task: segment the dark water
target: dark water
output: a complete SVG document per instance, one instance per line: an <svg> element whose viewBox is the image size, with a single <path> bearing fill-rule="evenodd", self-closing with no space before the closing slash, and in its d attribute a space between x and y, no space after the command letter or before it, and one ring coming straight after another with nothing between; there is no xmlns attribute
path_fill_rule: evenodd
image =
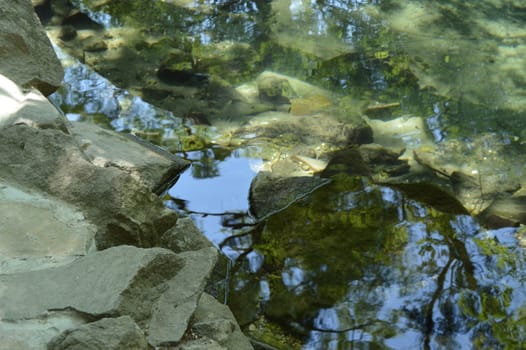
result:
<svg viewBox="0 0 526 350"><path fill-rule="evenodd" d="M470 216L448 214L410 198L393 188L373 184L364 178L342 173L334 176L332 182L257 225L247 214L249 184L264 162L265 150L214 145L211 141L222 131L212 119L209 127L197 126L176 113L165 111L132 94L125 82L117 89L79 64L67 70L67 86L54 97L71 119L90 119L121 131L148 132L154 141L193 161L193 166L170 191L167 205L193 218L206 235L234 261L227 299L248 336L282 349L524 349L526 303L524 253L515 236L516 229L485 230ZM164 38L173 49L191 52L196 73L219 76L232 85L252 80L262 71L271 70L297 78L338 94L344 113L361 113L368 104L398 102L399 107L373 117L383 121L409 115L423 118L432 141L439 144L454 140L465 145L486 134L483 158L497 149L501 151L492 165L507 162L506 172L520 172L523 162L519 159L507 159L506 154L524 154L526 63L526 6L519 1L298 1L85 1L76 1L90 17L107 27L137 28L143 36ZM209 52L215 43L242 43L241 55L223 61ZM165 50L154 46L141 52L153 60L156 50ZM194 149L183 149L190 136ZM462 163L474 160L460 154ZM221 64L206 63L209 56Z"/></svg>

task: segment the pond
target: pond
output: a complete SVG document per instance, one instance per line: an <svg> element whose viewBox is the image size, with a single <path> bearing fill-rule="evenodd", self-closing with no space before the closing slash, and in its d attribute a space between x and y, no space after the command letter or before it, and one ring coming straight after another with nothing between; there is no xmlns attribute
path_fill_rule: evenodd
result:
<svg viewBox="0 0 526 350"><path fill-rule="evenodd" d="M515 0L448 1L199 0L132 1L74 0L74 6L58 1L39 11L66 69L65 85L50 98L73 120L89 121L123 132L132 132L193 162L191 167L163 197L168 207L193 218L197 225L231 262L223 294L243 329L260 349L512 349L525 348L526 282L523 243L526 201L522 190L526 155L526 26L526 4Z"/></svg>

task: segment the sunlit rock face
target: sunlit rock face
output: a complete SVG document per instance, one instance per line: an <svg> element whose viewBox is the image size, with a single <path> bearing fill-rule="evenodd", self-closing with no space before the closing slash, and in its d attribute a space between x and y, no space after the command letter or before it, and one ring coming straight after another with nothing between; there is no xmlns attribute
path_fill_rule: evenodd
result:
<svg viewBox="0 0 526 350"><path fill-rule="evenodd" d="M40 90L44 95L48 95L55 91L61 83L63 76L63 70L37 17L34 12L30 2L26 1L6 1L0 1L0 10L3 14L0 20L0 45L1 49L0 54L0 73L4 74L21 86L28 87L32 86Z"/></svg>

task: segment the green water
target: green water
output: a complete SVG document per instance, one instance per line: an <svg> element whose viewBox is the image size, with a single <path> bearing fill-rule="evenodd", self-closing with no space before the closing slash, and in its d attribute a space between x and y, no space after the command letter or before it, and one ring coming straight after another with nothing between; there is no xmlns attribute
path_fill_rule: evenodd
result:
<svg viewBox="0 0 526 350"><path fill-rule="evenodd" d="M479 173L503 176L520 182L524 174L526 55L526 6L519 0L443 1L262 1L126 1L76 0L78 6L101 26L95 33L111 44L106 53L86 52L81 58L117 87L76 63L67 70L66 85L53 97L71 119L91 120L120 131L133 131L195 162L193 167L173 189L167 205L192 217L205 234L234 261L227 298L245 332L251 337L280 349L522 349L524 345L526 302L524 254L515 235L516 229L485 230L473 217L454 213L394 187L382 186L344 170L330 177L332 182L258 224L248 215L247 187L257 170L250 164L276 160L276 155L299 149L323 153L324 144L301 145L292 135L248 142L249 137L227 144L218 141L268 110L268 105L242 105L234 88L252 81L265 70L287 75L326 90L338 121L345 122L366 114L373 119L388 121L402 116L422 118L430 142L444 152L435 154L446 162L476 166ZM192 186L203 187L204 181L215 190L203 193L191 190ZM372 111L368 106L393 103L393 107ZM61 49L75 55L65 44Z"/></svg>

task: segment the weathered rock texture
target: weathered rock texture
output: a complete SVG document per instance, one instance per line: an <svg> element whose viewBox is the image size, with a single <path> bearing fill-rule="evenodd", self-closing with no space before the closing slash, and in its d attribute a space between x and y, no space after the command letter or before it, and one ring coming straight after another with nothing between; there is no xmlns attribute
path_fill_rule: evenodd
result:
<svg viewBox="0 0 526 350"><path fill-rule="evenodd" d="M0 73L4 74L21 86L26 87L32 86L41 91L44 95L48 95L55 91L62 82L63 74L62 67L51 46L48 38L32 8L31 2L27 0L0 0Z"/></svg>
<svg viewBox="0 0 526 350"><path fill-rule="evenodd" d="M48 345L48 350L148 350L148 345L146 339L142 331L128 315L116 318L105 318L98 321L87 324L73 330L65 332L53 339Z"/></svg>
<svg viewBox="0 0 526 350"><path fill-rule="evenodd" d="M96 127L69 123L36 89L22 90L20 85L37 87L44 93L50 93L60 82L61 74L54 74L56 60L51 47L35 19L29 0L0 1L0 74L0 117L0 283L0 350L99 350L145 350L160 345L172 348L211 349L210 344L222 349L251 349L251 347L237 347L235 320L192 321L209 276L217 261L218 251L198 237L199 232L188 224L175 227L177 215L164 207L157 194L187 165L172 155L138 140ZM185 341L194 321L195 332L207 334L201 338L202 344ZM169 249L154 247L159 244L176 249L178 254Z"/></svg>
<svg viewBox="0 0 526 350"><path fill-rule="evenodd" d="M135 179L144 184L153 192L160 193L164 187L187 167L189 163L164 150L130 135L119 134L110 130L106 130L92 124L84 123L73 123L72 131L81 148L93 164L102 167L114 167L123 170Z"/></svg>

